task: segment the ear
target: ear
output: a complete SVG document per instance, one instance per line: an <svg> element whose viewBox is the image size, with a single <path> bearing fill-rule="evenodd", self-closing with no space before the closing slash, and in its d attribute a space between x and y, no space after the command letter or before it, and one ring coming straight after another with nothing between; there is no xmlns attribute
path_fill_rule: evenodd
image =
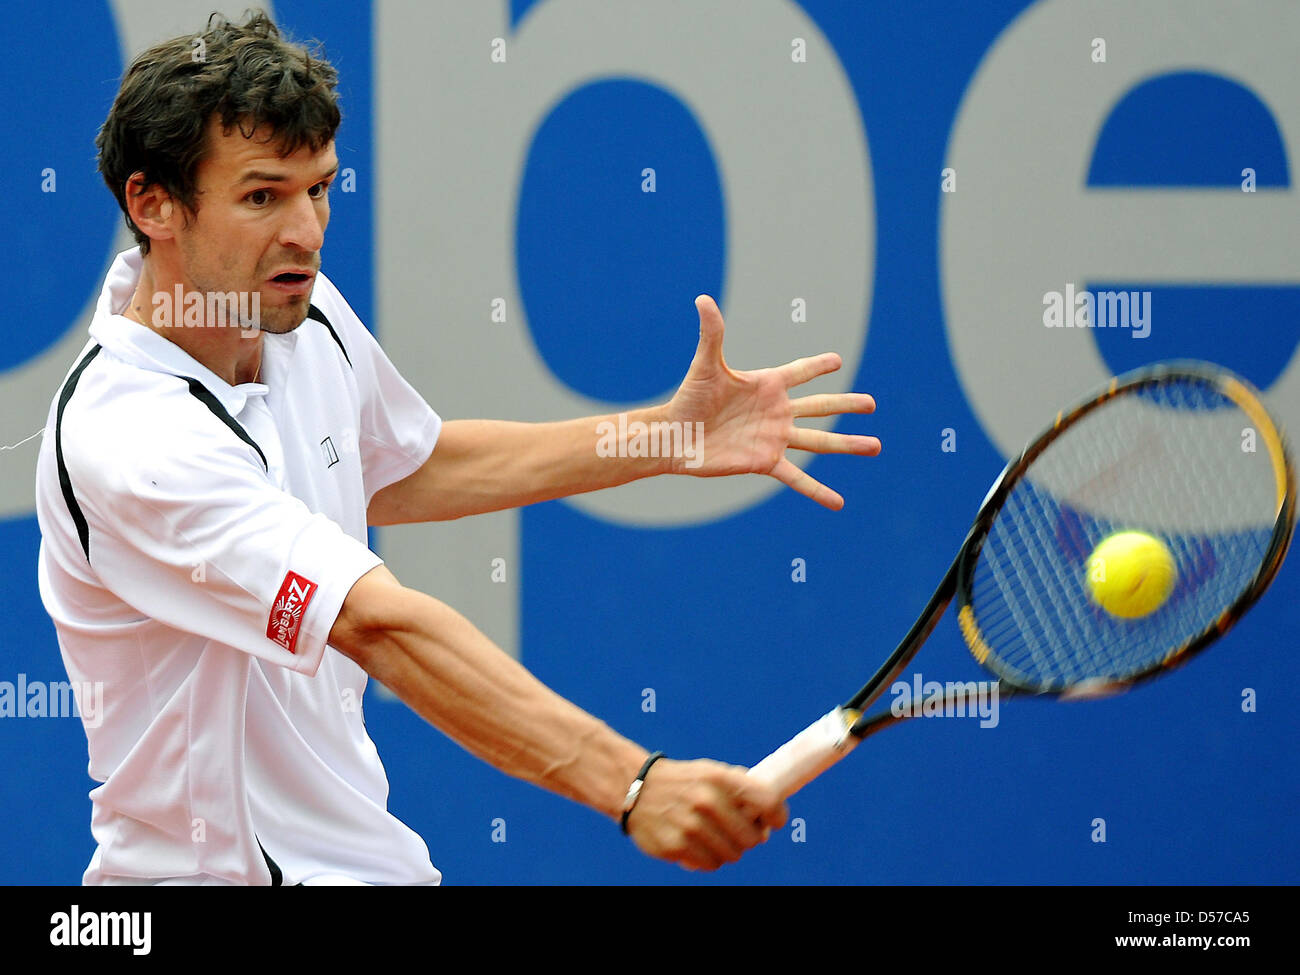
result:
<svg viewBox="0 0 1300 975"><path fill-rule="evenodd" d="M181 210L164 188L155 183L146 187L143 172L135 172L127 181L125 189L127 208L132 221L140 231L154 241L174 239L176 235L173 220Z"/></svg>

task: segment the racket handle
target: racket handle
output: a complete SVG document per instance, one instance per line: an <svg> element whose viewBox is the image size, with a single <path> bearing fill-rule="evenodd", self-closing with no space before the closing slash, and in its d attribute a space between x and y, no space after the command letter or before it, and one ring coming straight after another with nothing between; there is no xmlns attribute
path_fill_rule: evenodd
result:
<svg viewBox="0 0 1300 975"><path fill-rule="evenodd" d="M784 799L788 798L850 752L861 740L848 733L860 714L856 711L837 707L809 726L750 769L748 773L776 787Z"/></svg>

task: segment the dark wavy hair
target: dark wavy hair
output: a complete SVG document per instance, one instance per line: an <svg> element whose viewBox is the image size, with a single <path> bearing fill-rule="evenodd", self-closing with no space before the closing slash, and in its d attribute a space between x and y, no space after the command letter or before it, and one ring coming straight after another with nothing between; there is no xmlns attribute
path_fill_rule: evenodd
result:
<svg viewBox="0 0 1300 975"><path fill-rule="evenodd" d="M130 219L126 201L126 183L134 173L142 172L145 186L160 185L190 213L197 213L196 169L208 150L205 134L215 114L227 135L237 126L246 138L263 128L285 158L305 145L315 153L332 141L341 119L336 89L337 71L319 54L282 38L276 24L262 11L248 11L242 24L232 24L219 13L212 14L204 31L159 43L139 55L128 68L108 116L96 138L99 171L113 193L142 252L148 254L150 241Z"/></svg>

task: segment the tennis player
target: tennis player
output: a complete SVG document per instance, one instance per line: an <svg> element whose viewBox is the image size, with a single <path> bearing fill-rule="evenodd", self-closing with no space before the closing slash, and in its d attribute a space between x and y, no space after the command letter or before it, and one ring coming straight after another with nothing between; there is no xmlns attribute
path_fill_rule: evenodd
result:
<svg viewBox="0 0 1300 975"><path fill-rule="evenodd" d="M203 32L158 44L133 61L98 139L100 169L139 245L117 256L107 275L85 345L52 403L37 469L40 587L71 680L103 685L103 721L87 727L96 850L83 878L87 884L431 884L441 881L422 839L386 810L388 783L358 706L369 674L478 757L508 773L585 804L615 821L645 853L698 870L733 862L785 821L785 805L771 788L720 762L660 759L546 688L451 607L402 585L367 546L367 526L450 519L585 492L659 474L769 474L834 510L842 499L784 458L786 448L872 455L878 440L794 428L792 417L871 411L871 397L851 393L791 399L786 390L840 366L833 353L750 374L731 371L722 360L723 320L710 298L697 299L702 335L688 374L672 401L635 419L704 424L703 463L688 471L681 459L600 457L596 448L601 417L546 424L442 420L393 366L320 266L336 160L336 72L256 14L236 25L215 14Z"/></svg>

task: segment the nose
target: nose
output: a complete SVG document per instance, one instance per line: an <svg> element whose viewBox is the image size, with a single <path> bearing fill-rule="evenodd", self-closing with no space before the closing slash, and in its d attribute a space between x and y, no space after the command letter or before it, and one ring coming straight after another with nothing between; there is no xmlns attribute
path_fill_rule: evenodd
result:
<svg viewBox="0 0 1300 975"><path fill-rule="evenodd" d="M281 211L284 217L279 236L279 243L289 249L313 252L319 251L323 245L324 232L329 212L322 213L317 201L304 192L295 196Z"/></svg>

